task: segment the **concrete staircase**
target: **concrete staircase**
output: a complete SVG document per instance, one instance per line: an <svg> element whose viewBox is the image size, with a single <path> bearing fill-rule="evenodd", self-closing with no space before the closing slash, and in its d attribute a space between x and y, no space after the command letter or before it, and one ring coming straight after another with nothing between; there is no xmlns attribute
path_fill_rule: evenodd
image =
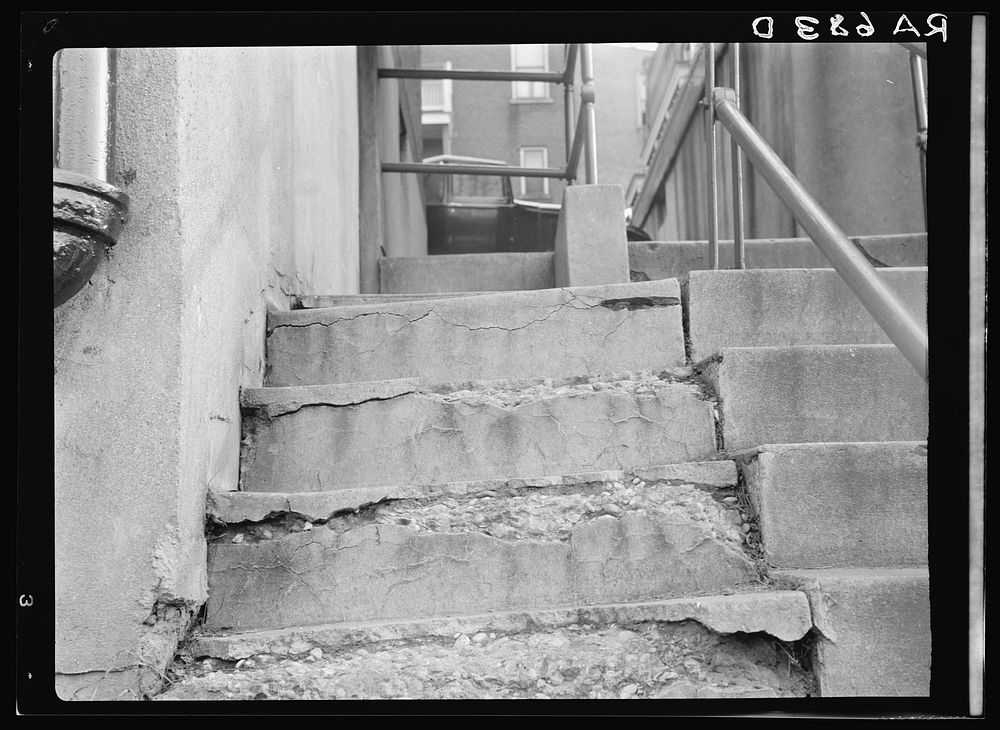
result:
<svg viewBox="0 0 1000 730"><path fill-rule="evenodd" d="M927 695L930 659L926 559L926 388L829 270L714 272L616 285L438 295L389 294L303 299L303 309L270 315L266 387L245 391L241 492L210 494L209 597L203 628L174 669L176 682L161 698L679 698ZM883 272L914 309L922 307L926 268Z"/></svg>

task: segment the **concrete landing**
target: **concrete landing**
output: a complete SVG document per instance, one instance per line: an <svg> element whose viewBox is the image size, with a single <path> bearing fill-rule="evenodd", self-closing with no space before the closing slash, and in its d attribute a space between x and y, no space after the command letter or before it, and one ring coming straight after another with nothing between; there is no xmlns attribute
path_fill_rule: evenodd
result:
<svg viewBox="0 0 1000 730"><path fill-rule="evenodd" d="M870 441L921 441L927 438L927 385L892 345L815 345L783 347L724 348L719 361L709 361L705 366L705 374L720 398L723 424L723 446L728 451L747 449L761 444Z"/></svg>
<svg viewBox="0 0 1000 730"><path fill-rule="evenodd" d="M582 699L779 698L815 695L813 679L789 660L786 646L775 641L796 642L810 627L809 603L801 592L778 591L711 596L641 603L601 605L470 615L412 621L335 625L197 638L171 670L172 687L157 700L229 699L452 698L456 699L547 698Z"/></svg>
<svg viewBox="0 0 1000 730"><path fill-rule="evenodd" d="M209 543L209 578L212 588L207 606L206 629L240 631L352 621L412 618L521 609L529 607L584 605L710 594L760 584L759 574L744 549L745 531L732 489L716 489L694 484L634 480L533 488L513 495L487 492L459 497L384 501L357 512L337 513L324 522L308 522L296 513L273 514L260 522L231 524L213 534Z"/></svg>
<svg viewBox="0 0 1000 730"><path fill-rule="evenodd" d="M631 275L632 281L645 281L670 278L682 278L692 271L708 269L708 241L675 241L671 242L632 242L628 244ZM748 269L801 268L828 268L831 264L809 238L793 238L789 239L752 239L745 241L745 258ZM850 237L852 241L867 255L870 262L877 267L921 267L927 265L927 237L925 233ZM732 241L719 241L719 266L724 269L734 268Z"/></svg>
<svg viewBox="0 0 1000 730"><path fill-rule="evenodd" d="M508 253L460 254L407 257L386 257L379 260L380 291L389 294L405 294L443 292L506 291L546 289L555 287L554 252L514 252Z"/></svg>
<svg viewBox="0 0 1000 730"><path fill-rule="evenodd" d="M716 447L713 407L697 382L665 372L631 377L581 378L557 382L481 381L434 390L414 390L402 381L392 381L379 388L367 383L374 394L370 398L357 397L358 384L345 385L352 395L339 399L336 386L321 388L281 389L285 401L271 397L270 389L251 390L244 393L244 403L268 401L255 415L245 414L241 462L241 490L257 492L317 492L353 487L440 483L476 479L521 478L540 475L621 469L714 458Z"/></svg>
<svg viewBox="0 0 1000 730"><path fill-rule="evenodd" d="M267 343L268 369L265 384L278 386L416 377L425 383L444 383L475 379L549 377L671 367L685 364L679 284L676 280L654 282L491 294L469 297L269 313Z"/></svg>
<svg viewBox="0 0 1000 730"><path fill-rule="evenodd" d="M822 697L888 696L923 697L929 696L931 657L930 613L928 587L928 574L926 568L900 569L850 569L787 571L776 572L771 576L789 586L806 591L809 596L814 622L821 635L814 648L813 667Z"/></svg>
<svg viewBox="0 0 1000 730"><path fill-rule="evenodd" d="M704 359L727 347L823 344L892 344L889 339L836 271L828 269L785 269L730 271L692 271L683 289L689 328L690 356L694 362ZM925 324L927 268L877 269L878 275L901 299L919 323Z"/></svg>
<svg viewBox="0 0 1000 730"><path fill-rule="evenodd" d="M919 442L893 442L885 443L844 443L767 445L735 455L758 522L765 561L772 567L791 568L918 566L927 565L927 446Z"/></svg>

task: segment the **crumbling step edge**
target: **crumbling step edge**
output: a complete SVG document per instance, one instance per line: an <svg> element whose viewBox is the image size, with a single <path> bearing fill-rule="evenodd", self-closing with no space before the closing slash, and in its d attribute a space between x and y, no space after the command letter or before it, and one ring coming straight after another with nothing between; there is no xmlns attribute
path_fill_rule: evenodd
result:
<svg viewBox="0 0 1000 730"><path fill-rule="evenodd" d="M231 524L247 521L258 522L280 513L297 514L310 521L326 520L340 512L355 511L382 501L397 499L429 499L444 496L462 496L497 490L514 490L577 485L598 482L627 482L633 479L691 485L715 489L735 487L737 479L736 467L733 461L701 461L633 468L629 470L612 470L523 478L488 479L431 484L349 488L319 492L209 492L207 500L207 513L213 521Z"/></svg>
<svg viewBox="0 0 1000 730"><path fill-rule="evenodd" d="M764 590L764 591L679 598L664 600L496 612L406 620L358 622L231 633L205 634L193 636L187 648L194 657L208 656L233 661L259 654L292 655L306 654L314 648L327 649L365 643L408 640L423 637L451 637L458 633L472 634L477 632L514 633L567 626L580 623L599 625L610 624L625 625L646 622L674 622L693 620L718 633L766 633L784 641L798 641L814 627L806 593L795 590Z"/></svg>

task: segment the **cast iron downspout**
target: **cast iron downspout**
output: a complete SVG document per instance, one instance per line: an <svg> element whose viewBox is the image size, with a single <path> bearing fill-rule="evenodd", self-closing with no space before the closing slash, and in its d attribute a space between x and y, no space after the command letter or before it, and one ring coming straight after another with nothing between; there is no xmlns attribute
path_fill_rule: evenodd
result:
<svg viewBox="0 0 1000 730"><path fill-rule="evenodd" d="M108 49L64 49L53 58L53 279L54 307L58 307L77 293L92 276L107 248L115 244L128 215L129 199L125 193L106 182L112 152L114 109L115 52Z"/></svg>

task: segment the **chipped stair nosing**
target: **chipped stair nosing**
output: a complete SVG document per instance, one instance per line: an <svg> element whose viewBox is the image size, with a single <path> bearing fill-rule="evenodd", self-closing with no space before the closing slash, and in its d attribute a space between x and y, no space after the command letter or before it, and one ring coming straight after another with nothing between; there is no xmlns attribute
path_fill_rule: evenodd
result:
<svg viewBox="0 0 1000 730"><path fill-rule="evenodd" d="M457 633L494 632L507 634L568 626L574 624L625 625L649 622L676 622L693 620L718 633L766 633L783 641L795 641L804 637L812 627L812 616L806 593L799 590L762 590L724 595L708 595L660 600L488 612L465 615L339 623L230 633L204 634L193 638L189 648L192 654L235 660L258 654L302 654L316 648L432 637L450 637Z"/></svg>

